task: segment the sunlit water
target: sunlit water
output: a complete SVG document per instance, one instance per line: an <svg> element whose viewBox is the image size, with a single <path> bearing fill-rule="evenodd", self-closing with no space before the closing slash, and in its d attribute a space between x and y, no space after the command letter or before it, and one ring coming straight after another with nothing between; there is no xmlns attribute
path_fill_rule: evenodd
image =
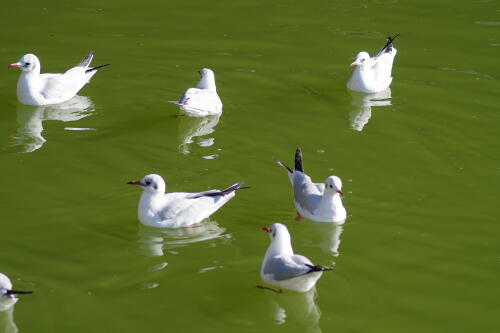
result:
<svg viewBox="0 0 500 333"><path fill-rule="evenodd" d="M76 64L91 50L95 51L94 64L113 64L99 71L74 101L59 106L31 107L19 105L14 94L18 71L6 67L0 85L0 123L2 182L0 270L10 276L18 289L34 290L34 294L25 296L8 312L0 312L0 329L9 332L130 332L172 331L231 332L423 332L498 332L500 246L498 241L499 135L499 4L495 1L327 1L297 2L179 1L61 2L48 0L5 3L0 15L2 21L0 59L7 66L29 51L38 54L45 72L60 72ZM153 172L165 176L168 191L199 191L243 181L252 189L242 191L208 221L188 230L152 230L138 224L137 211L140 190L125 184ZM294 248L317 263L335 268L324 274L313 292L303 295L292 293L277 294L256 288L260 282L259 269L269 241L261 227L279 221L286 223L292 235ZM272 156L292 165L295 147L303 149L305 170L318 182L335 173L343 179L348 221L341 227L294 220L295 212L287 173L273 162ZM350 94L345 87L353 56L362 49L372 54L382 46L386 36L400 33L391 89L378 96ZM175 100L186 88L197 84L197 69L213 68L224 109L220 118L187 119L169 100Z"/></svg>

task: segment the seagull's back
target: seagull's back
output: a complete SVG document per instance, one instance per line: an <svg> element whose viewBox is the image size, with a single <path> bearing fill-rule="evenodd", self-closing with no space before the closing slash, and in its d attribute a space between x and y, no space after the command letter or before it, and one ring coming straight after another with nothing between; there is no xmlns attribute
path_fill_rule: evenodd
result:
<svg viewBox="0 0 500 333"><path fill-rule="evenodd" d="M320 201L321 201L322 193L320 190L321 186L317 186L317 184L313 183L310 177L306 174L302 172L298 171L294 171L290 176L294 193L295 201L296 205L300 205L302 209L306 209L311 214L315 211Z"/></svg>

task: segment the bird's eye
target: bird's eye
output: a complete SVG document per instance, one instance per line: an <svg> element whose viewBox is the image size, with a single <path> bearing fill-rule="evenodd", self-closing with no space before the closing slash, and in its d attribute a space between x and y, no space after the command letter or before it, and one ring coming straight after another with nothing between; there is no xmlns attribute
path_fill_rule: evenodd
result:
<svg viewBox="0 0 500 333"><path fill-rule="evenodd" d="M31 63L27 62L26 61L25 66L29 66L30 64Z"/></svg>
<svg viewBox="0 0 500 333"><path fill-rule="evenodd" d="M333 188L333 185L329 185L330 188Z"/></svg>
<svg viewBox="0 0 500 333"><path fill-rule="evenodd" d="M151 183L151 181L150 180L146 180L145 182L148 187Z"/></svg>
<svg viewBox="0 0 500 333"><path fill-rule="evenodd" d="M366 59L361 59L361 62L364 62L365 60Z"/></svg>

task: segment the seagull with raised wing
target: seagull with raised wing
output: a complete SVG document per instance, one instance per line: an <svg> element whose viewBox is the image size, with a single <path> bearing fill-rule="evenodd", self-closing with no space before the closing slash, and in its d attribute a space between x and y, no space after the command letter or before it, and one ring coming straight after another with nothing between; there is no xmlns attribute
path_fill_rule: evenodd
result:
<svg viewBox="0 0 500 333"><path fill-rule="evenodd" d="M199 71L200 76L200 80L198 84L195 88L189 88L181 97L178 101L169 101L172 103L179 105L180 107L188 116L201 117L213 115L218 115L222 113L222 103L217 93L214 72L210 69L204 68Z"/></svg>
<svg viewBox="0 0 500 333"><path fill-rule="evenodd" d="M210 190L196 193L178 192L165 193L166 186L165 182L161 176L156 174L148 174L140 180L128 182L129 184L142 186L143 190L138 207L138 216L141 223L148 226L163 228L171 228L186 227L200 222L207 218L235 196L235 192L242 187L243 182L236 183L223 190Z"/></svg>
<svg viewBox="0 0 500 333"><path fill-rule="evenodd" d="M392 81L392 72L393 62L397 52L396 48L393 46L393 42L399 34L394 37L388 37L386 43L381 49L372 59L366 51L359 52L356 56L355 61L350 65L354 68L347 83L347 87L351 90L366 93L373 93L382 91L389 87Z"/></svg>
<svg viewBox="0 0 500 333"><path fill-rule="evenodd" d="M41 67L39 59L33 54L26 54L18 61L7 66L20 68L22 71L17 84L17 98L22 104L31 105L42 105L57 104L68 100L75 96L78 92L96 73L98 69L110 65L108 64L93 67L89 67L95 52L90 52L78 65L66 71L65 73L53 74L45 73L40 75Z"/></svg>
<svg viewBox="0 0 500 333"><path fill-rule="evenodd" d="M301 148L297 148L295 155L295 169L293 170L280 161L275 159L277 163L288 171L289 178L292 184L297 212L296 222L304 217L317 222L330 222L343 223L346 218L346 211L342 203L341 197L343 195L341 178L333 175L328 177L324 183L313 183L310 177L304 173Z"/></svg>
<svg viewBox="0 0 500 333"><path fill-rule="evenodd" d="M31 291L26 291L14 290L11 282L9 278L4 274L0 272L0 311L4 311L12 307L19 299L15 296L22 294L31 294Z"/></svg>
<svg viewBox="0 0 500 333"><path fill-rule="evenodd" d="M281 288L301 292L306 292L313 288L324 271L332 270L330 268L314 265L309 259L302 255L294 254L291 244L291 238L288 230L285 225L279 223L275 223L268 227L261 228L268 233L271 241L264 258L261 269L261 277L263 281L269 284Z"/></svg>

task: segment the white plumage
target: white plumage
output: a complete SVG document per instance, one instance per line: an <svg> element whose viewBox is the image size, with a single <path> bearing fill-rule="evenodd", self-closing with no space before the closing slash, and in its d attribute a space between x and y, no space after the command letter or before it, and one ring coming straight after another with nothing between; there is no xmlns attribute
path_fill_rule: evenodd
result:
<svg viewBox="0 0 500 333"><path fill-rule="evenodd" d="M329 176L324 183L313 183L310 177L304 173L302 162L302 154L300 148L297 148L295 155L295 170L293 170L280 161L276 159L275 160L279 165L287 169L289 178L292 184L294 194L295 204L298 213L297 220L303 217L310 219L317 222L329 222L344 223L346 216L346 211L343 206L341 197L343 194L342 189L342 183L339 177L335 176Z"/></svg>
<svg viewBox="0 0 500 333"><path fill-rule="evenodd" d="M269 227L265 227L262 229L268 232L271 242L265 255L261 268L261 278L267 283L285 289L301 292L306 292L313 288L324 271L330 269L314 265L309 259L301 255L294 254L291 244L291 238L286 226L280 223L275 223Z"/></svg>
<svg viewBox="0 0 500 333"><path fill-rule="evenodd" d="M77 66L70 69L64 73L56 74L50 74L48 73L40 74L41 68L39 59L33 54L26 54L16 63L10 64L9 67L17 67L22 71L17 84L17 98L22 104L31 105L45 105L61 103L70 99L75 96L80 89L86 84L97 71L97 69L108 65L108 64L91 68L89 67L93 57L93 52L90 52Z"/></svg>
<svg viewBox="0 0 500 333"><path fill-rule="evenodd" d="M367 52L361 52L356 55L355 61L350 65L354 67L346 86L351 90L366 93L373 93L382 91L389 87L392 81L392 69L394 58L397 52L392 43L398 35L393 38L389 37L385 46L371 59Z"/></svg>
<svg viewBox="0 0 500 333"><path fill-rule="evenodd" d="M214 72L208 68L204 68L199 71L201 77L198 85L194 88L188 88L178 101L171 101L171 103L177 104L188 115L196 117L201 117L213 115L218 115L222 113L222 103L217 93Z"/></svg>
<svg viewBox="0 0 500 333"><path fill-rule="evenodd" d="M0 311L4 311L9 309L18 301L17 294L30 294L30 291L26 291L12 290L13 286L9 278L4 274L0 272Z"/></svg>
<svg viewBox="0 0 500 333"><path fill-rule="evenodd" d="M202 221L207 218L235 196L235 191L241 187L242 182L237 183L222 191L216 190L211 190L197 193L177 192L165 193L166 186L162 177L156 174L151 174L146 176L139 181L132 181L127 184L139 185L143 187L143 192L140 199L138 210L138 216L141 223L152 227L169 228L185 227Z"/></svg>

